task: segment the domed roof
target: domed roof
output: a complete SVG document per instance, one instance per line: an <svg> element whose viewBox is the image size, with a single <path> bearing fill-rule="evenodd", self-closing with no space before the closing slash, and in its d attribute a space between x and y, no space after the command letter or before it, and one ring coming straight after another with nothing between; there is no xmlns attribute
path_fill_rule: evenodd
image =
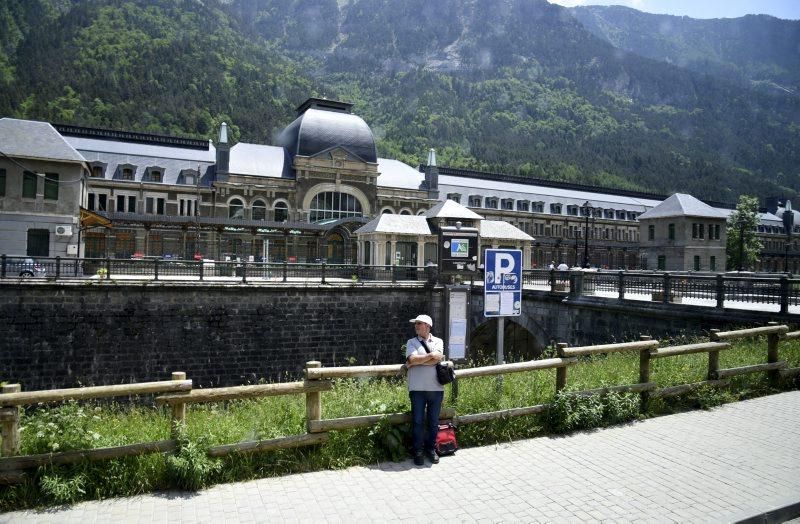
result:
<svg viewBox="0 0 800 524"><path fill-rule="evenodd" d="M377 163L377 151L373 134L364 120L357 116L346 112L309 108L281 132L275 145L285 147L292 160L295 155L312 156L329 149L340 147L366 162Z"/></svg>

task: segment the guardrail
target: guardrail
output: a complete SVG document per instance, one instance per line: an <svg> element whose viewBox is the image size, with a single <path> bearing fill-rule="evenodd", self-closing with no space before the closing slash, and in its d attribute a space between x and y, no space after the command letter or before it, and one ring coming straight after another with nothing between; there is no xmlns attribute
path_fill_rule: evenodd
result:
<svg viewBox="0 0 800 524"><path fill-rule="evenodd" d="M56 280L75 279L111 280L115 279L208 281L206 280L275 282L314 281L324 284L332 282L360 283L373 281L388 282L410 281L432 283L436 278L436 267L425 266L329 264L325 262L307 263L194 260L181 260L154 258L139 259L45 258L19 257L0 255L0 279L39 279L43 278Z"/></svg>
<svg viewBox="0 0 800 524"><path fill-rule="evenodd" d="M171 381L41 391L23 392L19 384L4 385L0 394L0 421L2 441L0 464L0 483L20 482L26 469L49 464L67 464L84 460L96 461L150 453L170 452L176 449L176 432L185 423L187 407L193 404L300 394L306 397L306 433L265 440L249 441L215 446L209 449L209 455L217 457L233 453L250 453L322 444L327 441L329 431L372 426L386 419L393 425L410 421L409 413L362 415L330 419L322 419L322 393L332 389L336 378L387 377L400 376L405 372L402 365L361 366L324 368L319 361L307 362L304 381L284 383L201 389L196 391L183 372L173 372ZM659 341L644 336L638 341L615 344L575 347L558 343L556 358L455 370L457 380L524 372L554 370L556 374L555 394L565 389L568 381L568 369L585 363L580 357L618 352L631 352L640 354L639 382L597 389L570 392L571 395L602 395L611 392L631 392L640 394L641 410L646 411L650 398L663 398L682 394L704 386L727 386L730 377L751 373L766 372L773 385L781 379L800 376L800 367L789 368L786 362L779 360L779 341L800 339L800 331L789 332L788 326L772 323L763 327L724 332L712 330L709 342L659 348ZM155 403L171 407L172 439L112 447L23 456L17 456L20 449L20 407L42 403L158 393ZM664 358L703 352L708 353L707 379L699 382L660 388L650 378L651 359ZM719 352L730 348L730 340L767 335L767 363L728 369L719 369ZM540 404L489 412L458 414L454 408L443 409L441 418L461 425L546 412L552 404Z"/></svg>
<svg viewBox="0 0 800 524"><path fill-rule="evenodd" d="M370 282L415 282L433 286L439 279L437 266L364 265L350 264L226 261L203 260L199 261L152 258L141 259L37 258L35 272L30 257L16 257L0 255L0 279L18 279L26 276L51 279L136 280L204 281L277 283L298 282L329 284L362 284ZM787 275L766 276L762 274L747 276L728 274L700 274L681 272L614 271L564 271L541 269L529 269L522 272L523 288L530 290L540 290L573 296L590 296L621 300L649 301L667 304L681 303L720 309L755 304L770 306L781 313L789 313L790 306L800 306L800 278L791 278ZM482 285L483 275L477 272L470 280L472 284Z"/></svg>

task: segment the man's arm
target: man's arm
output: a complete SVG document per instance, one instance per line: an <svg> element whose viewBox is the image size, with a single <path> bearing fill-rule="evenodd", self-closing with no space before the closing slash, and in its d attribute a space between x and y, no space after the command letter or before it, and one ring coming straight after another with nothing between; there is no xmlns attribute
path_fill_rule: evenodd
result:
<svg viewBox="0 0 800 524"><path fill-rule="evenodd" d="M438 354L441 360L441 354L435 353L428 353L420 354L416 353L411 355L407 359L407 366L410 367L420 365L432 365L439 361L438 360L434 360Z"/></svg>

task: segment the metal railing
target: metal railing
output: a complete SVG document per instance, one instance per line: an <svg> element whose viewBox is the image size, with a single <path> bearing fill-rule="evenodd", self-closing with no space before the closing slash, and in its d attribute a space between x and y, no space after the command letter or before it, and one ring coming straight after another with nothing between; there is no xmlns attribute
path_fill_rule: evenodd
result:
<svg viewBox="0 0 800 524"><path fill-rule="evenodd" d="M364 265L348 264L227 261L203 260L178 260L155 258L135 259L57 258L37 258L0 255L0 279L21 279L168 280L277 283L296 282L331 284L363 284L369 282L414 282L431 285L439 281L437 266ZM789 307L800 306L800 279L786 274L756 274L750 275L711 273L635 271L565 271L542 269L531 269L522 271L523 289L568 294L573 297L590 296L611 299L675 303L718 308L767 307L782 313L789 313ZM466 281L481 286L484 276L479 272Z"/></svg>
<svg viewBox="0 0 800 524"><path fill-rule="evenodd" d="M0 279L41 279L56 280L63 279L126 280L220 280L276 282L302 281L327 283L332 282L364 283L369 281L382 282L433 282L436 278L436 267L428 267L392 265L359 265L349 264L266 262L196 260L179 260L155 258L136 259L94 258L38 258L0 255Z"/></svg>

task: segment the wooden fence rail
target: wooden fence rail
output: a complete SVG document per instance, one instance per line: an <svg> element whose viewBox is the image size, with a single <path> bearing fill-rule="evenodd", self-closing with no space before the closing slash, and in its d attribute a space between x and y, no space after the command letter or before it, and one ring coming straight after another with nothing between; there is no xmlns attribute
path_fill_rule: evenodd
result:
<svg viewBox="0 0 800 524"><path fill-rule="evenodd" d="M50 464L68 464L86 460L104 460L150 453L172 452L177 448L176 432L185 422L187 406L193 404L298 394L306 396L306 434L214 446L207 451L212 458L234 453L249 453L323 444L328 440L328 432L371 426L386 420L392 425L410 421L409 413L373 414L323 419L322 393L333 388L333 378L369 378L402 376L406 369L401 365L359 366L323 368L320 362L307 362L304 381L203 389L192 389L192 383L183 372L174 372L170 381L56 390L23 392L18 384L4 385L0 394L0 423L2 442L2 457L0 461L0 484L22 481L24 470ZM639 393L642 409L646 410L650 399L672 397L704 387L724 387L730 384L729 377L766 371L771 381L800 376L800 367L792 368L778 358L779 340L800 340L800 331L790 332L787 326L770 323L763 327L723 332L712 330L709 342L659 348L659 341L643 336L639 341L616 344L570 347L562 343L557 346L557 358L473 368L456 369L457 380L514 373L556 370L556 393L565 389L568 381L567 369L579 365L591 365L591 361L584 362L581 357L618 352L640 353L639 382L581 391L570 391L568 395L603 395L615 392ZM136 395L161 394L155 398L157 405L168 405L171 411L172 439L130 444L121 446L23 456L19 456L20 407L42 403ZM708 379L699 382L660 388L650 378L650 360L708 352ZM719 370L719 352L731 348L730 340L767 335L767 363ZM454 408L443 408L441 418L459 425L545 413L552 404L540 404L480 413L458 414Z"/></svg>

